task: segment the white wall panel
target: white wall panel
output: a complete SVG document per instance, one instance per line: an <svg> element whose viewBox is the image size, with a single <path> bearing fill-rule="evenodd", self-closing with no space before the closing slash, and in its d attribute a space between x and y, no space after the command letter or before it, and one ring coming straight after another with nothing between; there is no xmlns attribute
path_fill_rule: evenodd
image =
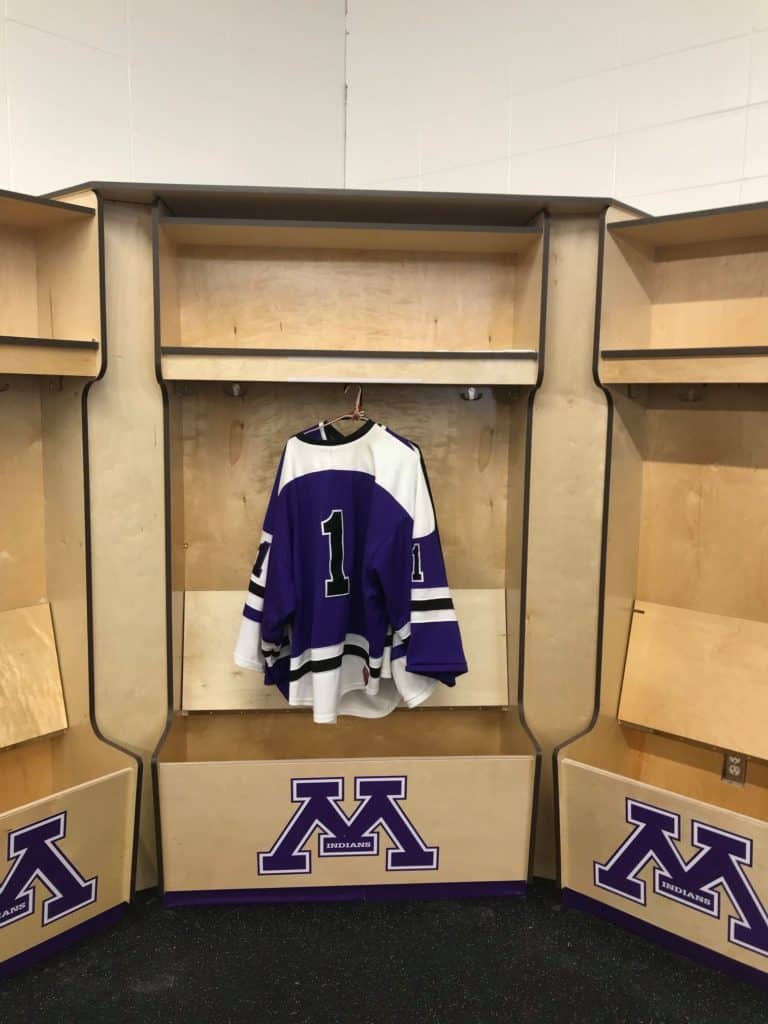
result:
<svg viewBox="0 0 768 1024"><path fill-rule="evenodd" d="M510 192L529 193L609 196L613 190L614 162L614 137L607 137L531 153L514 155L510 158Z"/></svg>
<svg viewBox="0 0 768 1024"><path fill-rule="evenodd" d="M124 179L131 174L128 69L126 59L8 20L5 25L10 156L10 185L16 190L41 192L90 178Z"/></svg>
<svg viewBox="0 0 768 1024"><path fill-rule="evenodd" d="M751 66L749 99L751 103L757 103L768 101L768 30L753 34L752 41Z"/></svg>
<svg viewBox="0 0 768 1024"><path fill-rule="evenodd" d="M8 19L91 47L122 56L127 52L126 3L107 0L5 0L5 14Z"/></svg>
<svg viewBox="0 0 768 1024"><path fill-rule="evenodd" d="M0 185L38 192L95 177L225 183L480 190L609 191L652 209L688 208L697 196L768 198L762 179L768 176L768 0L703 3L698 0L540 0L535 4L493 0L358 0L336 0L220 0L215 4L170 0L6 0L0 23Z"/></svg>
<svg viewBox="0 0 768 1024"><path fill-rule="evenodd" d="M768 100L768 0L741 0L710 4L692 0L591 0L575 5L556 0L519 4L490 0L453 0L449 5L432 0L349 0L348 98L346 183L353 186L382 182L433 189L480 190L504 181L503 154L498 141L504 120L509 124L507 187L513 191L608 192L629 200L641 197L649 210L690 209L699 197L704 203L737 201L743 190L754 196L760 185L741 186L742 179L763 177L763 117L758 108L750 111L747 134L747 108Z"/></svg>
<svg viewBox="0 0 768 1024"><path fill-rule="evenodd" d="M626 201L640 209L659 215L734 205L740 202L741 182L735 181L718 184L626 197Z"/></svg>
<svg viewBox="0 0 768 1024"><path fill-rule="evenodd" d="M747 119L747 134L745 151L744 174L748 178L768 175L768 103L749 108Z"/></svg>
<svg viewBox="0 0 768 1024"><path fill-rule="evenodd" d="M618 130L622 132L657 124L661 119L670 122L743 106L748 100L750 39L747 35L665 56L651 61L622 68L619 77Z"/></svg>
<svg viewBox="0 0 768 1024"><path fill-rule="evenodd" d="M652 127L618 137L615 188L619 195L650 193L738 179L742 175L746 111L738 111Z"/></svg>
<svg viewBox="0 0 768 1024"><path fill-rule="evenodd" d="M768 176L762 176L762 177L743 179L740 186L740 193L739 202L744 203L749 203L765 201L768 196Z"/></svg>
<svg viewBox="0 0 768 1024"><path fill-rule="evenodd" d="M511 101L510 130L510 153L523 153L591 139L613 133L616 113L616 71L603 72L529 93L514 95Z"/></svg>
<svg viewBox="0 0 768 1024"><path fill-rule="evenodd" d="M0 188L10 188L9 136L8 117L0 115ZM7 111L6 68L5 24L0 20L0 112Z"/></svg>
<svg viewBox="0 0 768 1024"><path fill-rule="evenodd" d="M474 111L456 110L453 114L428 121L423 126L420 139L421 169L424 174L470 163L480 165L501 159L506 160L509 152L509 134L508 130L509 102L505 99L487 104Z"/></svg>
<svg viewBox="0 0 768 1024"><path fill-rule="evenodd" d="M506 159L477 164L440 171L439 170L423 174L420 185L423 190L459 192L472 192L505 193L509 192L509 163Z"/></svg>
<svg viewBox="0 0 768 1024"><path fill-rule="evenodd" d="M679 51L747 33L752 27L752 0L644 0L618 0L619 14L619 59L622 64L631 64L665 53Z"/></svg>

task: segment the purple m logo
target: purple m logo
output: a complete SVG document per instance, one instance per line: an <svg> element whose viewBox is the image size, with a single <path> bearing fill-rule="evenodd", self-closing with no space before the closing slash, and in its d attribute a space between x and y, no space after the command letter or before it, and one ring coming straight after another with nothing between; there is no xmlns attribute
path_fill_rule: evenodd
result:
<svg viewBox="0 0 768 1024"><path fill-rule="evenodd" d="M594 862L594 882L596 886L644 906L647 902L646 882L637 877L649 862L654 862L653 887L656 894L713 917L720 918L720 889L725 893L736 913L728 922L728 938L731 943L768 957L768 915L743 869L752 865L753 847L752 840L698 821L692 821L692 844L697 851L689 861L684 860L676 844L681 837L681 816L627 797L625 818L635 828L606 863Z"/></svg>
<svg viewBox="0 0 768 1024"><path fill-rule="evenodd" d="M379 852L379 829L383 828L394 845L386 853L386 870L435 870L438 866L438 848L426 845L399 803L406 798L406 776L373 776L355 778L355 797L360 803L349 818L339 805L344 796L344 782L343 778L293 779L291 783L291 801L300 805L270 850L258 854L258 869L260 874L310 874L312 869L311 853L302 849L316 830L320 830L319 857L362 856L376 856Z"/></svg>
<svg viewBox="0 0 768 1024"><path fill-rule="evenodd" d="M32 824L10 831L8 835L8 857L13 863L0 886L0 929L35 913L35 882L41 883L52 895L42 902L42 924L47 925L97 901L97 877L85 880L72 863L60 850L57 842L66 836L66 811Z"/></svg>

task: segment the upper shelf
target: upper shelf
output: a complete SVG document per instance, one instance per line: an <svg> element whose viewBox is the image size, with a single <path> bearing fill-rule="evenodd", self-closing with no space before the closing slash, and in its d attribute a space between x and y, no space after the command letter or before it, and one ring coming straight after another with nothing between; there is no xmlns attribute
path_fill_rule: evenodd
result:
<svg viewBox="0 0 768 1024"><path fill-rule="evenodd" d="M750 240L762 239L765 247L768 242L768 203L758 203L740 206L655 217L646 217L625 221L616 221L609 226L610 234L634 244L655 248L655 258L661 260L675 258L675 250L682 246L711 246L718 243L739 244L743 246Z"/></svg>
<svg viewBox="0 0 768 1024"><path fill-rule="evenodd" d="M341 380L534 385L537 379L546 225L508 226L376 222L256 220L163 216L155 214L157 342L165 379L246 381L291 380L337 381Z"/></svg>
<svg viewBox="0 0 768 1024"><path fill-rule="evenodd" d="M65 203L0 191L0 373L96 377L101 368L101 314L100 247L96 197L92 192L79 195L76 202Z"/></svg>
<svg viewBox="0 0 768 1024"><path fill-rule="evenodd" d="M183 246L242 246L267 248L314 249L381 251L483 253L519 253L531 247L542 235L542 227L495 227L464 225L453 225L280 221L236 219L161 217L160 222L169 240Z"/></svg>
<svg viewBox="0 0 768 1024"><path fill-rule="evenodd" d="M602 383L731 383L768 382L768 204L611 223L604 236L599 335L599 372Z"/></svg>

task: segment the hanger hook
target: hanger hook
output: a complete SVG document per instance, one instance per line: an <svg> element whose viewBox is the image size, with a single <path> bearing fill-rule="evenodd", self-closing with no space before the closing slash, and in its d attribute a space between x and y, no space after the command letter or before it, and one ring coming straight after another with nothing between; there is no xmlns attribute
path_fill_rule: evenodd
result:
<svg viewBox="0 0 768 1024"><path fill-rule="evenodd" d="M361 385L357 383L357 394L353 411L353 419L360 419L360 414L363 410L362 404L363 390ZM347 383L344 388L344 394L346 394L352 385Z"/></svg>

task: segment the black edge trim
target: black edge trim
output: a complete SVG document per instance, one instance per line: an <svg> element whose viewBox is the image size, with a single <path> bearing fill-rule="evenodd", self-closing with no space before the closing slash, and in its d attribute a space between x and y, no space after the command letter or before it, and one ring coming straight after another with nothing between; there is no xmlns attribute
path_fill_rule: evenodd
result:
<svg viewBox="0 0 768 1024"><path fill-rule="evenodd" d="M141 205L150 205L160 198L168 208L168 201L162 193L172 191L184 194L237 195L256 198L285 197L354 200L370 197L397 199L423 199L438 198L449 201L465 201L476 204L479 199L499 203L526 202L537 207L540 212L546 212L550 203L594 204L602 208L615 206L650 219L649 213L611 196L594 196L457 192L424 192L411 190L353 189L200 184L160 182L137 182L90 180L43 194L40 198L52 199L57 196L84 190L101 190L107 199L113 198L106 193L118 189L124 192L152 193L152 201ZM584 209L584 216L597 211Z"/></svg>
<svg viewBox="0 0 768 1024"><path fill-rule="evenodd" d="M81 394L81 417L82 431L84 506L84 549L86 600L88 686L89 698L89 719L94 733L99 740L128 756L136 763L137 771L129 891L129 901L135 897L140 831L141 801L143 781L143 760L137 753L105 736L100 729L96 712L93 604L91 498L90 473L88 401L92 386L104 377L108 365L104 204L102 196L96 191L97 200L98 236L99 300L101 327L101 365L96 377L86 381Z"/></svg>
<svg viewBox="0 0 768 1024"><path fill-rule="evenodd" d="M163 449L163 502L165 546L164 571L166 646L166 695L167 705L165 725L151 756L151 763L158 877L158 886L160 893L164 892L164 867L162 845L162 824L160 812L158 758L173 721L173 627L172 604L172 554L170 432L170 411L168 387L162 376L160 349L161 329L160 308L159 224L160 200L153 203L152 216L153 303L154 341L154 362L155 376L162 395Z"/></svg>
<svg viewBox="0 0 768 1024"><path fill-rule="evenodd" d="M738 357L761 356L768 355L768 345L755 345L753 346L732 346L681 348L617 349L607 349L602 351L601 358L607 360L655 359L659 360L677 358L716 358L734 356Z"/></svg>
<svg viewBox="0 0 768 1024"><path fill-rule="evenodd" d="M603 286L603 276L607 227L607 209L600 220L595 298L593 361L592 371L594 384L605 396L607 407L604 477L597 616L595 679L594 698L592 714L586 726L575 735L565 740L553 749L553 785L555 825L556 877L558 886L562 886L562 857L560 819L559 756L561 751L591 731L597 722L601 701L607 554L610 505L614 411L614 400L610 389L601 382L599 372L600 338Z"/></svg>
<svg viewBox="0 0 768 1024"><path fill-rule="evenodd" d="M534 361L539 357L535 350L499 350L459 352L454 351L354 350L340 350L257 348L231 348L184 346L160 346L161 356L275 357L307 357L321 359L335 358L344 359L374 359L395 358L400 360L407 359L455 360L497 359Z"/></svg>
<svg viewBox="0 0 768 1024"><path fill-rule="evenodd" d="M0 346L19 346L43 348L75 349L98 350L99 342L95 340L46 339L21 336L0 336ZM104 327L102 323L102 337L104 333Z"/></svg>

